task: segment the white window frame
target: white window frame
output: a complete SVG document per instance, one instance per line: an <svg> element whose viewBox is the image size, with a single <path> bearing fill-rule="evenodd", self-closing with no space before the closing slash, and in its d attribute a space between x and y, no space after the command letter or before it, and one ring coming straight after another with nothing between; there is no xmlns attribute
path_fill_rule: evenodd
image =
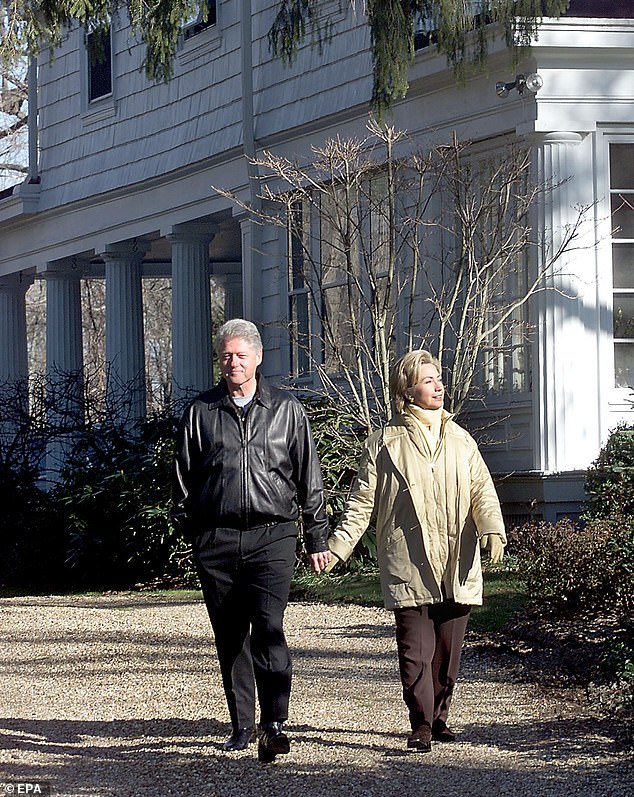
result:
<svg viewBox="0 0 634 797"><path fill-rule="evenodd" d="M197 32L187 35L187 31L191 31L202 22L202 9L194 19L183 26L182 32L179 40L177 58L179 63L185 65L198 58L206 56L219 48L222 44L221 25L221 0L215 0L215 11L216 15L215 22L208 25Z"/></svg>
<svg viewBox="0 0 634 797"><path fill-rule="evenodd" d="M294 381L301 383L312 382L314 375L314 316L310 286L310 274L307 274L305 250L312 248L312 206L301 198L292 204L293 210L301 205L303 234L303 242L299 242L293 228L289 223L286 227L287 251L287 282L289 337L289 371ZM305 301L307 308L307 329L299 329L295 309L297 301ZM296 265L295 258L301 258L302 279L296 281ZM297 341L299 336L306 336L307 346L304 351ZM300 246L301 252L295 249Z"/></svg>
<svg viewBox="0 0 634 797"><path fill-rule="evenodd" d="M634 147L634 130L621 135L608 133L604 134L604 173L605 195L603 216L605 220L605 233L602 237L607 242L600 262L605 264L599 275L599 285L603 285L603 292L600 298L609 309L609 321L606 326L609 331L609 357L605 357L609 364L609 377L611 389L611 404L631 406L633 386L620 386L616 384L616 366L615 347L620 344L627 345L630 339L615 339L613 332L614 324L615 294L630 295L634 298L634 274L631 288L616 287L614 281L614 247L622 245L634 245L634 237L621 237L612 235L614 226L612 215L611 199L614 194L627 193L634 199L634 187L613 185L613 180L610 168L610 147L615 144L627 144ZM634 338L629 345L634 346Z"/></svg>
<svg viewBox="0 0 634 797"><path fill-rule="evenodd" d="M111 77L111 92L90 100L90 58L87 43L88 37L92 32L80 27L77 32L81 40L79 49L82 61L80 71L80 88L82 111L82 121L84 125L101 121L115 116L116 110L115 86L116 82L115 58L115 39L112 21L109 28L110 38L110 47L111 57L110 61Z"/></svg>

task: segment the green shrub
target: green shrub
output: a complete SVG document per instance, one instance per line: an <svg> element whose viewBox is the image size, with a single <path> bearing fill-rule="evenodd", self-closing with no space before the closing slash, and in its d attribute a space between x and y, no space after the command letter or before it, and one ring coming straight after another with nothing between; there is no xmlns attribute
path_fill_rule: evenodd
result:
<svg viewBox="0 0 634 797"><path fill-rule="evenodd" d="M605 647L601 656L601 662L602 675L610 685L608 704L607 708L613 716L621 716L625 722L629 722L631 728L631 721L634 717L634 645L632 641L632 627L630 622L630 628L625 630L628 639L613 638Z"/></svg>
<svg viewBox="0 0 634 797"><path fill-rule="evenodd" d="M608 518L617 515L634 516L634 426L622 424L612 432L606 444L587 472L585 484L587 499L584 516L588 518Z"/></svg>
<svg viewBox="0 0 634 797"><path fill-rule="evenodd" d="M359 424L357 419L345 414L341 409L327 400L308 401L302 401L309 417L320 461L326 496L326 508L331 529L334 529L345 507L346 501L357 471L364 441L367 435L367 430ZM366 562L376 562L376 536L373 528L369 528L359 542L351 559L342 569L353 569Z"/></svg>
<svg viewBox="0 0 634 797"><path fill-rule="evenodd" d="M627 612L634 607L633 587L634 577L634 518L617 518L593 520L584 525L568 519L561 520L554 524L543 522L532 522L512 531L510 541L517 558L518 576L526 585L529 598L534 601L543 601L556 608L569 610L613 608Z"/></svg>
<svg viewBox="0 0 634 797"><path fill-rule="evenodd" d="M63 580L63 566L66 537L62 514L57 505L46 492L40 489L41 465L47 440L46 413L36 402L29 402L29 384L24 381L0 383L0 507L0 587L41 592L56 589Z"/></svg>
<svg viewBox="0 0 634 797"><path fill-rule="evenodd" d="M60 588L64 582L64 561L67 536L63 515L55 501L37 486L37 472L26 469L15 470L3 464L0 468L0 505L2 509L0 516L0 587L4 589L25 589L37 592L51 591Z"/></svg>
<svg viewBox="0 0 634 797"><path fill-rule="evenodd" d="M66 510L69 534L67 561L71 583L76 587L123 588L142 583L168 581L172 583L188 584L193 582L193 571L186 544L172 526L169 515L174 426L171 418L146 422L140 431L109 424L96 430L87 430L79 435L55 494Z"/></svg>

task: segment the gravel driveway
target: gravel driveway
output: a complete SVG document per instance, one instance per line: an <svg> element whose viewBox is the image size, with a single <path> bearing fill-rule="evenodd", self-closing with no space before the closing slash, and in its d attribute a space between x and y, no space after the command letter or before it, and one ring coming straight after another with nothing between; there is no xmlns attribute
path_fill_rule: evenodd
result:
<svg viewBox="0 0 634 797"><path fill-rule="evenodd" d="M289 724L292 751L269 766L257 763L254 745L243 753L223 754L218 748L230 729L204 605L135 594L87 597L8 598L0 600L2 647L0 662L0 797L19 782L49 782L52 795L104 797L199 797L314 795L458 797L624 796L634 785L633 763L616 746L608 723L594 719L568 689L557 695L514 681L496 660L468 641L450 720L460 739L453 745L434 745L431 755L405 751L406 715L399 691L391 614L378 608L293 603L288 609L286 627L294 657L295 675Z"/></svg>

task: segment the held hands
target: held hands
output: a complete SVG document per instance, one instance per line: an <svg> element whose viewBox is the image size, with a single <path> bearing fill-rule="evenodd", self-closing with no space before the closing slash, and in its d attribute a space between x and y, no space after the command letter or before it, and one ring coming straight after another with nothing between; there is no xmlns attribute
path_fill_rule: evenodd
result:
<svg viewBox="0 0 634 797"><path fill-rule="evenodd" d="M320 574L322 570L328 569L328 566L334 558L332 553L328 550L322 552L309 554L313 570L316 574Z"/></svg>
<svg viewBox="0 0 634 797"><path fill-rule="evenodd" d="M483 535L481 539L481 548L489 551L490 557L492 563L497 563L501 562L503 558L505 545L501 537L496 534L489 534L487 535Z"/></svg>

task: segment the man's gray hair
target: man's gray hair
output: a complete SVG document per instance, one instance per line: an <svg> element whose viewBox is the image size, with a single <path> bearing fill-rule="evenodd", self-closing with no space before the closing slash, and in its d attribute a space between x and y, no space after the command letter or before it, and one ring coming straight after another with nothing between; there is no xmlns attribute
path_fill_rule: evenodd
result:
<svg viewBox="0 0 634 797"><path fill-rule="evenodd" d="M259 332L255 324L249 321L237 318L226 321L218 330L215 337L215 346L218 355L225 341L237 338L245 340L249 345L253 349L257 352L261 352L263 348L261 337Z"/></svg>

